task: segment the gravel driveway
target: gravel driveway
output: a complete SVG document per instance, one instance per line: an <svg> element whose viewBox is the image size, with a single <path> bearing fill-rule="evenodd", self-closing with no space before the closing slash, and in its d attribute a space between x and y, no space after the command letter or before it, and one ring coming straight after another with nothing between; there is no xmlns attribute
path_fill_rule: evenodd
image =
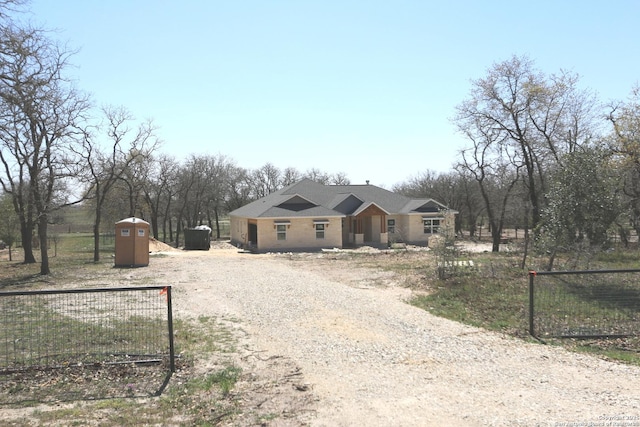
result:
<svg viewBox="0 0 640 427"><path fill-rule="evenodd" d="M613 363L539 344L532 344L439 318L403 302L408 290L394 286L372 286L365 274L360 282L338 280L339 272L307 267L302 263L267 255L253 255L213 249L208 252L171 252L169 257L153 259L151 269L164 272L167 281L174 285L174 306L178 316L218 316L237 319L251 347L260 351L264 358L283 356L297 365L316 400L312 412L291 418L292 425L308 423L319 426L566 426L640 426L640 368Z"/></svg>

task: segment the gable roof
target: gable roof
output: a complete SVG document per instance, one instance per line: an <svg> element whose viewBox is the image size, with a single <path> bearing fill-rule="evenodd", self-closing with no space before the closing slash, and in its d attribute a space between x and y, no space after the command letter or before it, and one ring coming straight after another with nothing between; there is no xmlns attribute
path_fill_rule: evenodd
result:
<svg viewBox="0 0 640 427"><path fill-rule="evenodd" d="M328 207L342 213L346 214L352 212L364 203L364 201L356 196L350 193L346 194L337 194L329 203Z"/></svg>
<svg viewBox="0 0 640 427"><path fill-rule="evenodd" d="M356 210L351 213L353 216L358 215L368 210L372 210L375 212L382 212L386 215L388 215L392 213L387 211L374 202L367 202L359 206Z"/></svg>
<svg viewBox="0 0 640 427"><path fill-rule="evenodd" d="M231 212L229 215L250 218L324 217L355 215L371 206L375 206L387 214L400 214L434 212L448 208L432 199L413 199L370 184L360 185L324 185L306 178L300 181L283 188Z"/></svg>
<svg viewBox="0 0 640 427"><path fill-rule="evenodd" d="M411 199L409 203L403 207L403 209L398 213L434 213L449 209L446 206L432 199Z"/></svg>

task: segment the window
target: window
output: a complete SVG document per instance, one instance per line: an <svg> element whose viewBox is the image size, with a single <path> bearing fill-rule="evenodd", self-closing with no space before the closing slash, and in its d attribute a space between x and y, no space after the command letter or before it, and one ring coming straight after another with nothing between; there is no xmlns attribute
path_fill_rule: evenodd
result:
<svg viewBox="0 0 640 427"><path fill-rule="evenodd" d="M387 232L390 234L394 234L395 232L395 219L388 219L387 222Z"/></svg>
<svg viewBox="0 0 640 427"><path fill-rule="evenodd" d="M315 224L315 227L316 239L324 239L325 235L325 224Z"/></svg>
<svg viewBox="0 0 640 427"><path fill-rule="evenodd" d="M286 235L287 225L285 224L277 224L276 227L277 236L277 240L286 240Z"/></svg>
<svg viewBox="0 0 640 427"><path fill-rule="evenodd" d="M423 218L424 233L427 234L434 234L439 232L440 227L442 218Z"/></svg>

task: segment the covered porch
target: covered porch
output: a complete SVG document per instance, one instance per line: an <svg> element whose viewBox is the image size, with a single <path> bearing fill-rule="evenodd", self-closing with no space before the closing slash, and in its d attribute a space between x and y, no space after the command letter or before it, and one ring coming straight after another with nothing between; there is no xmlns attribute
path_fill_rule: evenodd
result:
<svg viewBox="0 0 640 427"><path fill-rule="evenodd" d="M359 246L370 246L380 248L386 248L388 244L387 217L388 213L373 203L363 209L356 212L352 215L348 215L344 220L343 233L343 238L344 246L358 247Z"/></svg>

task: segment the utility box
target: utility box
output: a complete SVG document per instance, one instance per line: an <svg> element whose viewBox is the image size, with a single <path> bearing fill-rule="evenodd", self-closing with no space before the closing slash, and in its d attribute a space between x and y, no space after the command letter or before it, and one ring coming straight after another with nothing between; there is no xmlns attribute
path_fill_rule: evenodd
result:
<svg viewBox="0 0 640 427"><path fill-rule="evenodd" d="M115 224L115 267L135 267L148 266L149 262L149 223L139 218L132 217L121 220Z"/></svg>
<svg viewBox="0 0 640 427"><path fill-rule="evenodd" d="M184 230L185 242L184 250L210 250L211 233L211 229L207 226L202 225L194 228L189 228Z"/></svg>

